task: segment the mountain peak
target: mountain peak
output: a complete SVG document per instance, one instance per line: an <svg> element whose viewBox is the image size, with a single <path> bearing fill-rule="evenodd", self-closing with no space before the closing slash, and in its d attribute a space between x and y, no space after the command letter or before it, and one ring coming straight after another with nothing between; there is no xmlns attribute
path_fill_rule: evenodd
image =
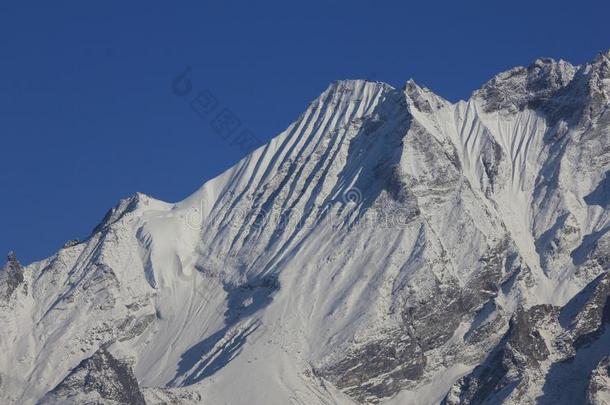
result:
<svg viewBox="0 0 610 405"><path fill-rule="evenodd" d="M107 212L102 220L95 228L92 233L92 235L106 228L113 223L116 222L124 216L128 214L139 210L144 211L148 209L166 209L172 206L172 204L161 201L140 192L137 192L129 197L121 199L117 204Z"/></svg>
<svg viewBox="0 0 610 405"><path fill-rule="evenodd" d="M596 57L595 56L594 62L600 62L605 60L606 61L610 61L610 49L604 51L600 51Z"/></svg>
<svg viewBox="0 0 610 405"><path fill-rule="evenodd" d="M519 66L508 70L497 75L483 85L481 89L474 92L473 97L482 100L486 111L506 110L510 112L517 112L529 105L536 105L550 98L561 89L568 85L575 75L577 68L563 60L557 61L551 58L538 58L527 67Z"/></svg>
<svg viewBox="0 0 610 405"><path fill-rule="evenodd" d="M405 84L404 88L404 92L406 96L408 105L412 108L414 108L421 112L430 113L441 108L448 102L427 88L419 85L413 79L409 79Z"/></svg>
<svg viewBox="0 0 610 405"><path fill-rule="evenodd" d="M9 251L7 255L7 259L9 263L17 264L19 263L17 259L16 255L14 251Z"/></svg>

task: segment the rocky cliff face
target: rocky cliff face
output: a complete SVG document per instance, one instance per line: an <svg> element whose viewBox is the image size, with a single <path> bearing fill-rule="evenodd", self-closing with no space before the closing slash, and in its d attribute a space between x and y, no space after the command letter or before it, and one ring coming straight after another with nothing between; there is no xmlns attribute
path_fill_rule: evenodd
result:
<svg viewBox="0 0 610 405"><path fill-rule="evenodd" d="M21 288L23 292L27 294L27 284L23 281L25 280L23 272L24 270L13 252L8 253L8 261L0 273L0 301L6 304L9 303L13 294L17 289Z"/></svg>
<svg viewBox="0 0 610 405"><path fill-rule="evenodd" d="M0 274L0 378L0 401L10 403L62 402L287 404L374 403L416 404L545 403L605 403L608 377L605 368L610 351L609 310L610 225L608 181L610 164L610 53L603 53L582 67L547 59L497 75L467 100L452 104L410 80L401 91L377 82L345 81L334 83L285 131L180 203L165 203L139 193L117 204L84 242L70 242L53 257L22 268L13 255Z"/></svg>
<svg viewBox="0 0 610 405"><path fill-rule="evenodd" d="M58 385L44 398L43 402L50 403L80 403L89 402L143 405L145 400L131 369L128 365L116 359L104 349L100 349L90 357L84 360L69 373L62 382Z"/></svg>

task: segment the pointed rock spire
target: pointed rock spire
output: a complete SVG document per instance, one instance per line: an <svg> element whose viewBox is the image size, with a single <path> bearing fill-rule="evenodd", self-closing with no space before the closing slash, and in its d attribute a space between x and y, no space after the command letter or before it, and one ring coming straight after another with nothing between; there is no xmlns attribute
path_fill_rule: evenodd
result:
<svg viewBox="0 0 610 405"><path fill-rule="evenodd" d="M16 255L14 251L9 251L7 255L7 259L9 263L18 263L18 261L16 257Z"/></svg>

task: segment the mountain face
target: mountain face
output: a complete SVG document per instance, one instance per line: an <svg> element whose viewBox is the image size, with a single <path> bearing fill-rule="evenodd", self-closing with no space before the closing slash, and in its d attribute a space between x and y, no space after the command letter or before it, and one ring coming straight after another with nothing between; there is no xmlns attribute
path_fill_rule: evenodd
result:
<svg viewBox="0 0 610 405"><path fill-rule="evenodd" d="M401 91L379 82L343 81L334 83L284 132L179 203L165 203L139 193L118 203L83 243L71 242L49 259L23 267L12 253L0 276L0 404L58 403L349 404L547 404L610 404L610 51L582 66L546 59L496 75L467 101L452 103L409 80Z"/></svg>

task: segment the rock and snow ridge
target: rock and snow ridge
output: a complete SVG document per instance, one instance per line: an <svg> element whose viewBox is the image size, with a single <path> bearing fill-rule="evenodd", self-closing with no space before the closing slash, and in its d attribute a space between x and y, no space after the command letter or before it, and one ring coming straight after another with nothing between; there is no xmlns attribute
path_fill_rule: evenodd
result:
<svg viewBox="0 0 610 405"><path fill-rule="evenodd" d="M409 80L402 91L380 82L342 81L331 84L287 130L179 203L165 203L139 193L113 207L85 242L67 244L54 257L23 267L12 254L0 274L0 403L103 403L354 404L605 403L609 393L610 319L610 51L581 66L545 58L497 75L466 101L451 103Z"/></svg>

